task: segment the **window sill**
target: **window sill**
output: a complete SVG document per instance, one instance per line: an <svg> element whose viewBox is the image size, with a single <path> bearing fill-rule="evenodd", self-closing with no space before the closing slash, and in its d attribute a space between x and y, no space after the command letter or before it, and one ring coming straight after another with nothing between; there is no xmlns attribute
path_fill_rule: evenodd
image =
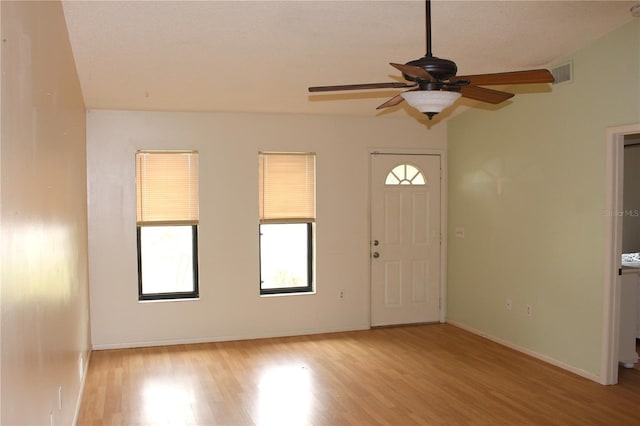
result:
<svg viewBox="0 0 640 426"><path fill-rule="evenodd" d="M142 300L138 300L139 305L140 304L155 303L162 303L179 302L183 302L198 301L201 299L198 297L196 298L184 298L166 299L162 299Z"/></svg>
<svg viewBox="0 0 640 426"><path fill-rule="evenodd" d="M264 298L278 297L295 296L315 295L317 291L306 291L304 292L291 292L283 293L263 294L259 294L259 297Z"/></svg>

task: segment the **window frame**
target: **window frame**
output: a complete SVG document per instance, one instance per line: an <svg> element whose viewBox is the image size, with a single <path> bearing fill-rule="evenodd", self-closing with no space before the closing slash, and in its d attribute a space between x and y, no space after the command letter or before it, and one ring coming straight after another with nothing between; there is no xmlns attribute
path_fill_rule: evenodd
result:
<svg viewBox="0 0 640 426"><path fill-rule="evenodd" d="M198 241L199 211L199 152L195 150L137 150L135 154L136 196L136 235L137 257L138 287L138 301L150 301L193 300L199 298ZM181 227L189 227L191 231L191 251L193 288L189 291L174 291L155 293L144 293L143 278L143 254L142 227L162 227L164 226ZM158 177L163 180L166 169L162 168L160 173L150 174L147 168L147 156L172 154L177 155L189 155L187 169L179 167L168 169L174 172L179 171L177 182L183 184L168 191L163 188L158 191ZM168 198L173 204L169 206L155 204L153 208L144 210L146 205L158 195L162 197L155 200ZM183 210L173 210L174 206L182 206ZM177 198L170 198L176 194L182 194ZM174 166L176 159L168 165ZM194 172L191 167L196 167ZM195 186L195 192L191 191ZM184 245L186 250L187 241Z"/></svg>
<svg viewBox="0 0 640 426"><path fill-rule="evenodd" d="M426 177L420 167L410 163L402 163L393 167L388 173L385 179L385 186L411 185L416 186L423 186L428 184ZM409 167L415 169L415 172L409 180ZM396 172L400 167L403 172Z"/></svg>
<svg viewBox="0 0 640 426"><path fill-rule="evenodd" d="M185 299L199 299L198 261L198 225L194 224L186 225L174 225L169 226L178 226L191 227L192 233L192 245L191 243L192 257L193 287L193 291L183 292L143 293L142 258L142 246L141 229L144 225L136 225L137 243L137 258L138 280L138 301L166 300ZM162 226L164 225L145 225L147 226Z"/></svg>
<svg viewBox="0 0 640 426"><path fill-rule="evenodd" d="M316 261L315 257L316 209L316 190L317 186L316 175L317 168L316 166L317 156L315 152L288 152L260 151L258 155L259 163L259 188L258 258L259 292L260 296L315 293L315 277ZM262 238L261 225L306 224L307 228L306 236L307 264L307 286L263 288L262 269L263 262L262 255ZM265 179L272 179L282 182L282 171L272 174L273 166L269 160L269 156L280 157L280 161L288 156L295 156L306 157L304 170L297 168L293 169L295 174L303 180L307 189L302 192L299 187L294 187L293 191L295 202L285 207L280 205L279 209L272 209L271 200L279 200L283 198L280 191L273 193L275 186L265 185ZM309 157L311 161L312 174L309 174ZM283 167L288 167L291 163L285 161ZM292 200L287 195L287 201Z"/></svg>
<svg viewBox="0 0 640 426"><path fill-rule="evenodd" d="M306 221L293 221L289 222L269 223L260 223L258 227L259 235L259 285L260 295L288 294L295 293L310 293L314 291L314 246L313 242L314 228L314 222ZM284 225L287 224L306 224L307 232L306 231L307 241L306 247L307 251L307 286L286 287L282 287L263 289L262 285L264 282L262 278L262 234L261 229L262 225Z"/></svg>

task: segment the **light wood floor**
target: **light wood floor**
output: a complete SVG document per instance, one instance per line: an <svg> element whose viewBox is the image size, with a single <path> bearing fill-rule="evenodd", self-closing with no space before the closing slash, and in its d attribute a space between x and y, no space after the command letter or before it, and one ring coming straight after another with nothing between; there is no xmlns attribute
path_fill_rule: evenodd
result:
<svg viewBox="0 0 640 426"><path fill-rule="evenodd" d="M87 377L78 425L349 425L640 425L640 369L621 369L617 386L603 386L519 353L449 325L437 324L287 338L93 352Z"/></svg>

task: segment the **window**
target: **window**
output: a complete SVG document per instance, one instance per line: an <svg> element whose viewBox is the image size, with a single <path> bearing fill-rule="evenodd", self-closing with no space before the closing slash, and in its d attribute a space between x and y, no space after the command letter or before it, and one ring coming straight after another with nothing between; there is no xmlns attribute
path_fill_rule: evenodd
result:
<svg viewBox="0 0 640 426"><path fill-rule="evenodd" d="M260 294L271 294L307 292L313 291L313 287L315 204L315 153L259 153L259 230L260 252Z"/></svg>
<svg viewBox="0 0 640 426"><path fill-rule="evenodd" d="M198 265L197 234L199 217L198 208L198 153L193 151L137 151L136 157L137 244L138 264L138 300L198 298L198 288Z"/></svg>
<svg viewBox="0 0 640 426"><path fill-rule="evenodd" d="M419 169L412 165L408 164L402 164L393 168L386 177L385 185L425 185L426 181L423 174L421 173Z"/></svg>

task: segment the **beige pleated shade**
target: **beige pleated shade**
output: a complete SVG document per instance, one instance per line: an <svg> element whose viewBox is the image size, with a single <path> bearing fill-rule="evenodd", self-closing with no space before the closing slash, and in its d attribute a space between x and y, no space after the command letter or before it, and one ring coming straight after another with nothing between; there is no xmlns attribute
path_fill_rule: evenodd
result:
<svg viewBox="0 0 640 426"><path fill-rule="evenodd" d="M173 151L169 152L157 151L137 151L136 156L136 179L137 225L146 225L197 224L199 217L198 190L198 153L194 151Z"/></svg>
<svg viewBox="0 0 640 426"><path fill-rule="evenodd" d="M311 222L315 221L315 153L259 153L259 218L261 223Z"/></svg>

